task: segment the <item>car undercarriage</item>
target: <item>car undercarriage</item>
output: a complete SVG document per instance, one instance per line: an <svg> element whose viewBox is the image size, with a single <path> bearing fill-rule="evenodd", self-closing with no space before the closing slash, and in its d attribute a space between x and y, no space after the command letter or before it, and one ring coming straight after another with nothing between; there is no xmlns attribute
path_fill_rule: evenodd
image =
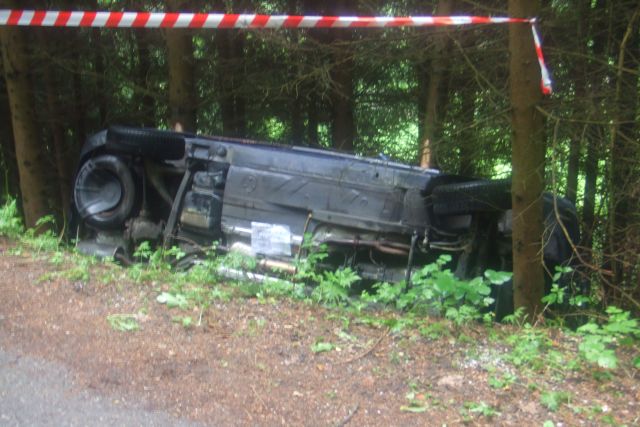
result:
<svg viewBox="0 0 640 427"><path fill-rule="evenodd" d="M472 278L489 269L511 270L511 196L509 180L484 180L458 176L389 161L312 148L276 145L252 141L203 136L151 129L115 126L91 136L83 148L73 188L72 224L81 251L130 260L135 246L145 240L157 245L178 246L187 254L201 254L215 242L219 252L238 252L257 258L261 269L294 272L296 259L304 255L304 248L325 245L329 256L323 262L323 268L351 267L363 279L378 282L410 282L413 267L432 262L445 252L453 256L453 269L459 278ZM574 206L565 199L544 194L545 233L544 260L548 270L570 262L572 253L571 241L578 241L579 230Z"/></svg>

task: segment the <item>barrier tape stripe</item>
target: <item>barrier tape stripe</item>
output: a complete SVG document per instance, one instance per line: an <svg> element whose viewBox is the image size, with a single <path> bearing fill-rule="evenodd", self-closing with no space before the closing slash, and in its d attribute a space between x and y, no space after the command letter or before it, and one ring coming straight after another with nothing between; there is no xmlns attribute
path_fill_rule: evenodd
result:
<svg viewBox="0 0 640 427"><path fill-rule="evenodd" d="M545 62L542 50L542 47L539 35L534 21L531 25L532 32L536 53L538 60L541 73L541 89L544 95L549 95L552 93L552 85L548 69Z"/></svg>
<svg viewBox="0 0 640 427"><path fill-rule="evenodd" d="M242 14L196 13L168 12L120 12L19 10L0 9L0 26L82 27L131 28L144 28L245 29L318 28L366 28L452 26L482 24L526 23L531 25L535 48L541 72L541 89L544 94L550 94L552 90L550 76L545 64L539 35L535 26L536 19L503 17L469 16L424 16L402 17L344 16L314 16Z"/></svg>
<svg viewBox="0 0 640 427"><path fill-rule="evenodd" d="M201 13L163 12L120 12L13 10L2 9L0 13L0 25L23 26L87 27L132 28L260 28L343 28L366 27L372 28L391 27L440 26L479 24L527 23L533 23L533 19L519 18L471 16L427 16L405 17L341 16L310 16Z"/></svg>

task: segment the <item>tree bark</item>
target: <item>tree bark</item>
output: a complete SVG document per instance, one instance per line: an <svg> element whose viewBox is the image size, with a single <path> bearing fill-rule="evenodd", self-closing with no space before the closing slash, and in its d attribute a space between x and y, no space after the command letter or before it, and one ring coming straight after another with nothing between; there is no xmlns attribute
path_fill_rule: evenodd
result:
<svg viewBox="0 0 640 427"><path fill-rule="evenodd" d="M224 134L239 137L245 137L246 127L246 100L241 89L244 78L243 60L244 56L244 43L245 35L234 30L222 30L215 34L215 41L218 58L216 68L218 85L220 92L220 107Z"/></svg>
<svg viewBox="0 0 640 427"><path fill-rule="evenodd" d="M540 83L540 75L530 27L525 24L509 24L510 80L510 95L512 114L512 185L513 231L512 237L514 308L523 307L531 320L540 312L541 299L544 294L544 276L542 262L542 247L541 242L543 231L542 196L544 181L545 142L543 138L543 117L536 107L541 98ZM539 2L530 0L508 0L509 16L524 18L535 17L539 10Z"/></svg>
<svg viewBox="0 0 640 427"><path fill-rule="evenodd" d="M66 143L63 113L60 108L61 102L58 96L58 90L59 86L56 81L52 64L48 63L44 65L43 74L43 78L46 94L47 116L53 144L53 149L57 174L59 201L63 215L70 205L71 185L71 167L69 161L69 151ZM49 32L44 32L48 29L39 29L38 33L40 44L43 49L52 52L56 52L56 48L59 38ZM74 73L74 88L75 86L75 75L78 73Z"/></svg>
<svg viewBox="0 0 640 427"><path fill-rule="evenodd" d="M178 131L196 132L196 100L194 70L193 43L191 33L182 29L166 29L167 59L169 70L169 90L170 124L172 128ZM178 0L167 0L167 7L168 11L180 11L185 2Z"/></svg>
<svg viewBox="0 0 640 427"><path fill-rule="evenodd" d="M151 127L155 126L155 101L153 97L148 94L152 91L149 82L151 71L150 54L150 41L146 29L134 29L133 35L137 53L138 61L136 72L137 87L144 88L147 92L136 94L139 119L138 120L142 126Z"/></svg>
<svg viewBox="0 0 640 427"><path fill-rule="evenodd" d="M16 196L19 192L19 182L15 154L14 139L11 126L0 126L0 200L4 200L4 196ZM0 123L11 123L11 113L9 103L7 96L7 90L4 78L4 73L0 73ZM2 55L0 55L0 70L3 70L2 61Z"/></svg>
<svg viewBox="0 0 640 427"><path fill-rule="evenodd" d="M476 107L475 108L476 95L474 90L471 87L467 92L462 94L462 106L461 111L464 122L466 124L464 129L461 133L458 143L459 151L459 168L458 173L465 176L473 176L476 172L475 164L478 157L476 153L478 152L476 145L478 140L477 133L471 125L474 123ZM470 81L470 76L465 72L462 76L466 81ZM460 82L462 88L463 83Z"/></svg>
<svg viewBox="0 0 640 427"><path fill-rule="evenodd" d="M311 91L307 105L307 115L308 119L307 126L307 137L309 145L313 146L317 146L319 144L318 123L318 102L319 102L317 94L315 91Z"/></svg>
<svg viewBox="0 0 640 427"><path fill-rule="evenodd" d="M441 103L443 96L446 91L444 87L445 75L448 68L448 54L446 50L449 45L448 33L448 29L442 29L441 33L434 36L434 40L433 57L428 68L429 72L428 85L424 115L422 137L420 152L420 167L437 167L437 130L441 117L440 111L443 109ZM436 11L436 15L450 15L453 8L453 0L439 0Z"/></svg>
<svg viewBox="0 0 640 427"><path fill-rule="evenodd" d="M637 51L639 36L640 6L633 11L620 15L620 23L628 22L621 29L618 57L614 106L614 124L611 129L611 164L608 245L608 254L610 258L610 267L613 274L613 283L616 287L629 284L636 266L636 259L637 250L636 243L632 241L634 234L633 230L639 226L633 218L637 219L637 190L638 180L637 176L639 160L637 147L636 118L638 103L638 76L622 70L637 69ZM610 297L617 293L608 289Z"/></svg>
<svg viewBox="0 0 640 427"><path fill-rule="evenodd" d="M591 137L588 142L588 146L584 164L584 173L585 177L584 188L584 194L582 216L582 225L583 223L581 242L581 246L586 252L586 256L585 261L589 262L592 258L591 251L593 244L593 234L596 226L595 213L597 186L597 179L599 174L598 165L598 160L601 153L600 138Z"/></svg>
<svg viewBox="0 0 640 427"><path fill-rule="evenodd" d="M354 151L354 141L356 132L354 108L354 53L351 44L353 37L353 32L338 31L327 34L333 52L332 57L332 64L330 73L331 85L330 99L331 103L331 132L333 148L350 152ZM357 7L355 3L350 3L345 0L332 0L328 5L328 13L339 15L357 15Z"/></svg>
<svg viewBox="0 0 640 427"><path fill-rule="evenodd" d="M7 90L11 109L12 121L22 200L23 211L25 218L25 226L34 227L38 219L48 214L46 167L43 157L44 152L39 130L35 118L34 101L28 76L30 69L26 53L26 45L22 29L6 27L0 29L0 40Z"/></svg>
<svg viewBox="0 0 640 427"><path fill-rule="evenodd" d="M576 203L577 195L578 180L580 159L580 150L583 140L581 134L580 137L574 135L571 139L570 144L570 148L568 162L566 192L566 198L574 204Z"/></svg>

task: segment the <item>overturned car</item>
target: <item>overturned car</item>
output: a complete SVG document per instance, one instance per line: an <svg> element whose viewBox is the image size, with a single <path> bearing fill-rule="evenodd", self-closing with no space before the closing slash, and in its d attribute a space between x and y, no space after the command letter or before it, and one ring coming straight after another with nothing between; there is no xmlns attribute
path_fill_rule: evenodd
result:
<svg viewBox="0 0 640 427"><path fill-rule="evenodd" d="M456 274L463 279L479 275L486 269L511 270L511 198L509 180L482 180L452 175L384 160L304 147L284 146L218 137L210 137L150 129L114 126L89 138L83 149L73 188L72 218L80 249L93 254L129 258L135 245L143 240L171 246L178 245L187 253L195 254L217 241L220 251L237 251L260 258L262 267L293 270L295 257L300 256L305 235L311 245L326 245L329 255L325 262L328 267L349 266L364 279L389 282L410 281L413 266L433 261L444 252L452 254ZM546 224L544 258L549 271L570 261L572 249L569 239L577 241L579 232L575 209L567 200L546 195L544 201ZM511 290L506 286L495 296L504 313L512 306Z"/></svg>

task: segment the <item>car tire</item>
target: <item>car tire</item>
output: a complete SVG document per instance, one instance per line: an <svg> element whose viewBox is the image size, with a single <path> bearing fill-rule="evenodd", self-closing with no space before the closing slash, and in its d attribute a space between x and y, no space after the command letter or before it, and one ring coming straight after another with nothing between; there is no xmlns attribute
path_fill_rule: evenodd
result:
<svg viewBox="0 0 640 427"><path fill-rule="evenodd" d="M440 185L433 190L432 194L433 210L436 215L456 215L469 214L477 212L496 212L511 209L511 182L508 178L502 180L483 180Z"/></svg>
<svg viewBox="0 0 640 427"><path fill-rule="evenodd" d="M100 229L110 229L120 227L130 215L134 207L136 198L136 187L131 172L126 164L115 155L102 155L87 160L80 168L74 183L74 203L81 219L90 225Z"/></svg>
<svg viewBox="0 0 640 427"><path fill-rule="evenodd" d="M185 150L185 136L189 136L188 134L154 129L140 128L134 128L122 126L112 126L107 130L106 143L106 147L108 151L140 155L149 158L163 160L179 160L184 156Z"/></svg>

